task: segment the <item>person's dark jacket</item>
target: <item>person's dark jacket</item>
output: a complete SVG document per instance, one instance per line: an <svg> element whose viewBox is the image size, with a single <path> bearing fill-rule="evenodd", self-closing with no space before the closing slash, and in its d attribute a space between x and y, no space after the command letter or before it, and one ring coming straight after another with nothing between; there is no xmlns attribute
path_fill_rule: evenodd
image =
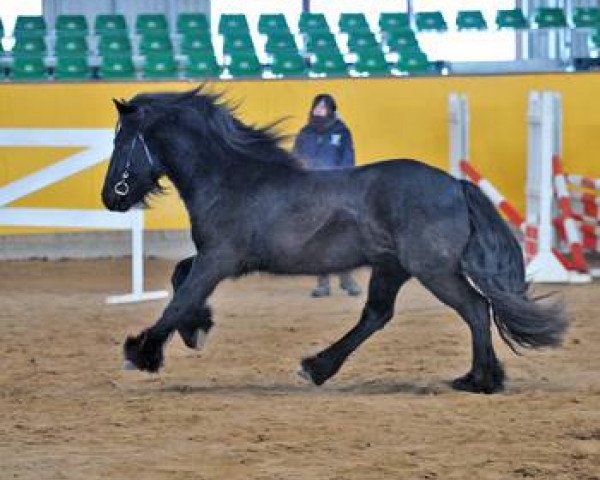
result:
<svg viewBox="0 0 600 480"><path fill-rule="evenodd" d="M355 165L355 160L353 143L351 133L344 123L339 118L335 118L326 128L316 126L310 123L303 127L295 139L294 150L295 155L305 162L307 167L313 169L333 169L338 168L351 167Z"/></svg>

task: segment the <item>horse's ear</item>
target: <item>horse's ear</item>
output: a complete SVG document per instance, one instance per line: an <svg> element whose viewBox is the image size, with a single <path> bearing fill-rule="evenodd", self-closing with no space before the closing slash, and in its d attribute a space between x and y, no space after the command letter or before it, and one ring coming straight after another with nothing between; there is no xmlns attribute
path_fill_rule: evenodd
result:
<svg viewBox="0 0 600 480"><path fill-rule="evenodd" d="M135 113L138 109L138 107L134 105L129 104L124 101L120 101L116 99L112 98L113 102L116 108L120 115L125 115Z"/></svg>

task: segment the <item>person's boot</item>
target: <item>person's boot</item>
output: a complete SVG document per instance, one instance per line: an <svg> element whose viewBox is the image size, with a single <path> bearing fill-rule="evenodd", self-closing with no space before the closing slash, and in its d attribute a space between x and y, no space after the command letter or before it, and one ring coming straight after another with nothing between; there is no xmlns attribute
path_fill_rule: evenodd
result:
<svg viewBox="0 0 600 480"><path fill-rule="evenodd" d="M358 296L363 292L359 286L355 281L350 274L341 274L340 277L340 288L346 292L350 296Z"/></svg>
<svg viewBox="0 0 600 480"><path fill-rule="evenodd" d="M318 298L325 297L330 295L330 289L328 276L318 276L318 283L316 288L312 290L311 295L314 298Z"/></svg>

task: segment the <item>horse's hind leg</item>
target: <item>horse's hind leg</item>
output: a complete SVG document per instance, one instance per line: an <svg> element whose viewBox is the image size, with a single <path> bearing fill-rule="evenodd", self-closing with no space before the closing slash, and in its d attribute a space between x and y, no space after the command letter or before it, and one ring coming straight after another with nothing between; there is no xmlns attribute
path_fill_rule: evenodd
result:
<svg viewBox="0 0 600 480"><path fill-rule="evenodd" d="M349 355L354 351L368 338L375 332L383 327L392 318L396 296L401 285L411 277L398 263L392 266L374 266L371 276L369 286L368 298L360 319L356 326L340 339L329 347L314 356L306 358L301 363L300 375L318 385L322 384L339 370Z"/></svg>
<svg viewBox="0 0 600 480"><path fill-rule="evenodd" d="M469 326L472 337L472 367L468 373L452 382L452 387L456 389L478 393L493 393L503 390L504 376L503 369L494 352L490 325L491 321L489 304L468 282L461 274L448 274L446 275L437 275L419 279L423 285L431 291L442 302L456 310Z"/></svg>
<svg viewBox="0 0 600 480"><path fill-rule="evenodd" d="M190 348L199 350L203 346L206 336L213 325L211 311L208 306L204 306L199 312L197 316L181 322L177 330L184 343ZM175 293L187 278L193 263L195 257L191 256L179 262L175 268L171 278L173 289Z"/></svg>

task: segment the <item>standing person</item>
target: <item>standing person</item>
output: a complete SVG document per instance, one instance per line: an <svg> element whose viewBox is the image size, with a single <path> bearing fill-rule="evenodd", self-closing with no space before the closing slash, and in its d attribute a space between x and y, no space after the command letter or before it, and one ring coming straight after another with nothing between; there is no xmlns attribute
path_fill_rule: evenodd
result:
<svg viewBox="0 0 600 480"><path fill-rule="evenodd" d="M355 163L354 150L352 138L350 131L337 114L337 106L333 97L328 94L319 94L314 99L311 106L308 122L297 135L294 146L294 153L300 158L305 161L308 167L314 169L329 169L354 167ZM340 287L352 296L360 295L361 290L349 272L339 274ZM322 297L330 295L329 275L318 276L318 285L310 294L314 297Z"/></svg>

